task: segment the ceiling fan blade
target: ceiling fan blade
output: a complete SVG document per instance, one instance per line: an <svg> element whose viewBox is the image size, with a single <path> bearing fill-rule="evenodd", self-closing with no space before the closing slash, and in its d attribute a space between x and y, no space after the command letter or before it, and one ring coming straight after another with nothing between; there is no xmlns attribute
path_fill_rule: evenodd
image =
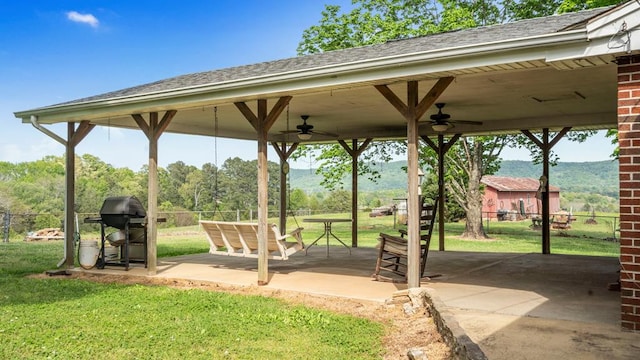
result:
<svg viewBox="0 0 640 360"><path fill-rule="evenodd" d="M288 130L284 131L280 131L280 133L285 134L291 134L300 133L300 131L298 130Z"/></svg>
<svg viewBox="0 0 640 360"><path fill-rule="evenodd" d="M483 122L479 121L463 120L450 120L450 122L455 123L463 124L476 125L483 125Z"/></svg>
<svg viewBox="0 0 640 360"><path fill-rule="evenodd" d="M338 134L336 134L328 132L313 130L314 131L310 131L310 133L325 136L338 138Z"/></svg>
<svg viewBox="0 0 640 360"><path fill-rule="evenodd" d="M419 128L420 127L426 126L430 126L430 127L437 124L445 124L449 126L449 127L453 127L455 121L422 121L418 123ZM403 128L406 129L406 127Z"/></svg>

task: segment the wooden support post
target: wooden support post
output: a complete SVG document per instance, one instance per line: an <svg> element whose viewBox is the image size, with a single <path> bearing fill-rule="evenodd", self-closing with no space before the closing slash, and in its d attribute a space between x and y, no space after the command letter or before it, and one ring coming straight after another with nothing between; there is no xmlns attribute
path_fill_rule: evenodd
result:
<svg viewBox="0 0 640 360"><path fill-rule="evenodd" d="M409 288L420 287L420 271L419 267L420 261L420 208L418 186L419 186L418 175L418 144L419 146L418 120L415 115L418 97L418 89L417 82L408 82L408 100L406 116L407 120L407 156L408 178L408 194L407 205L408 227L408 243L407 247L408 257L407 282Z"/></svg>
<svg viewBox="0 0 640 360"><path fill-rule="evenodd" d="M438 197L439 225L438 229L439 233L439 251L445 251L445 243L444 218L445 202L444 165L444 157L446 153L443 146L444 140L443 134L438 134Z"/></svg>
<svg viewBox="0 0 640 360"><path fill-rule="evenodd" d="M375 87L404 117L407 122L407 155L408 177L408 197L407 202L408 229L407 284L409 288L420 286L420 248L419 244L420 228L420 202L418 196L418 143L419 139L418 128L418 121L449 85L453 81L453 77L446 77L438 80L428 93L418 102L418 81L411 81L407 82L407 105L385 85L376 85Z"/></svg>
<svg viewBox="0 0 640 360"><path fill-rule="evenodd" d="M64 223L65 249L65 264L66 268L74 268L74 242L74 233L75 225L74 218L75 196L75 145L69 140L66 143L65 180L65 219ZM67 128L67 138L72 139L75 129L75 125L73 122L69 122Z"/></svg>
<svg viewBox="0 0 640 360"><path fill-rule="evenodd" d="M426 135L421 138L437 153L438 161L438 214L439 224L438 228L439 232L439 251L445 251L444 216L445 205L444 166L444 157L453 144L460 138L461 134L455 134L449 141L445 143L443 134L438 134L438 144L433 143Z"/></svg>
<svg viewBox="0 0 640 360"><path fill-rule="evenodd" d="M268 266L267 235L268 227L268 172L267 139L268 131L291 100L292 96L286 96L280 98L268 114L267 111L267 99L259 99L257 102L257 115L243 102L234 103L238 109L252 125L257 132L258 144L258 253L258 285L265 285L269 283Z"/></svg>
<svg viewBox="0 0 640 360"><path fill-rule="evenodd" d="M159 187L158 182L158 139L153 135L149 140L148 185L148 214L147 233L149 238L147 240L147 257L148 275L155 275L157 271L157 195ZM155 134L158 124L157 125L158 116L157 112L150 113L150 120L149 129L152 134Z"/></svg>
<svg viewBox="0 0 640 360"><path fill-rule="evenodd" d="M358 156L352 156L352 192L351 199L352 221L351 225L352 229L352 247L356 248L358 244L358 238L357 234L358 224ZM352 139L352 148L357 150L357 139Z"/></svg>
<svg viewBox="0 0 640 360"><path fill-rule="evenodd" d="M546 179L541 201L542 205L542 254L550 254L550 216L549 185L550 181L549 170L549 155L552 148L572 127L565 127L549 142L549 128L543 128L542 141L539 139L528 130L520 130L525 135L541 149L543 154L543 175Z"/></svg>
<svg viewBox="0 0 640 360"><path fill-rule="evenodd" d="M279 219L279 227L283 235L287 233L286 229L287 215L287 202L288 198L287 189L287 176L290 169L289 168L287 161L290 156L298 147L299 143L293 143L287 151L287 142L282 142L280 145L276 143L272 143L272 147L274 148L280 159L280 202L279 206L280 210Z"/></svg>
<svg viewBox="0 0 640 360"><path fill-rule="evenodd" d="M550 254L550 225L549 221L550 213L549 188L549 154L550 150L549 143L549 128L543 128L543 143L542 147L543 157L543 175L547 179L542 196L542 205L543 209L542 214L542 254Z"/></svg>
<svg viewBox="0 0 640 360"><path fill-rule="evenodd" d="M158 141L163 132L164 132L177 112L176 110L169 110L164 115L161 121L158 123L158 112L151 112L149 115L149 124L147 124L143 117L139 114L132 114L133 118L149 140L148 188L147 219L147 273L150 275L155 275L157 271L157 230L158 208L157 200L158 196Z"/></svg>
<svg viewBox="0 0 640 360"><path fill-rule="evenodd" d="M351 206L352 212L352 247L356 248L358 244L358 198L357 200L358 192L358 158L368 146L372 140L372 138L367 138L358 148L358 140L353 138L351 148L344 140L337 140L352 158L352 202Z"/></svg>
<svg viewBox="0 0 640 360"><path fill-rule="evenodd" d="M268 195L268 167L267 144L267 136L269 128L266 127L267 107L267 99L260 99L258 102L257 118L258 152L257 158L258 162L258 258L258 285L264 285L268 284L268 260L267 241Z"/></svg>
<svg viewBox="0 0 640 360"><path fill-rule="evenodd" d="M65 171L65 218L64 222L65 244L65 266L68 268L74 268L74 263L75 251L74 247L75 243L75 234L77 230L75 226L75 148L95 126L86 121L82 121L76 130L75 123L69 122L67 128L67 140L65 146L66 150Z"/></svg>

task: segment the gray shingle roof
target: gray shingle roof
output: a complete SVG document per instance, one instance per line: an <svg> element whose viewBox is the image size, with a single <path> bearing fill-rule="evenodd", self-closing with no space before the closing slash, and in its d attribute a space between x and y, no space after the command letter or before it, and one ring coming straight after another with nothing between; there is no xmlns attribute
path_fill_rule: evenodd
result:
<svg viewBox="0 0 640 360"><path fill-rule="evenodd" d="M183 75L150 83L58 104L63 105L77 104L92 101L146 94L221 83L230 81L277 74L294 71L308 70L329 66L429 51L435 51L448 48L460 47L543 35L559 32L571 27L571 29L584 28L586 21L610 9L610 7L517 21L510 23L468 29L388 42L381 44L327 52L216 70Z"/></svg>

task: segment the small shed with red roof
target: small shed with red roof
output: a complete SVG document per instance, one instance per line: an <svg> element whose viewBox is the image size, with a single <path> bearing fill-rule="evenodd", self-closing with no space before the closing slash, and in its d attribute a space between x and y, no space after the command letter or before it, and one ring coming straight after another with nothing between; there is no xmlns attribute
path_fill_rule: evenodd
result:
<svg viewBox="0 0 640 360"><path fill-rule="evenodd" d="M489 175L482 178L481 182L485 185L482 210L484 218L502 218L507 216L516 214L522 217L528 217L542 213L542 204L536 195L540 186L539 180L532 178L522 178L498 176ZM549 209L552 214L560 209L560 188L555 186L549 185Z"/></svg>

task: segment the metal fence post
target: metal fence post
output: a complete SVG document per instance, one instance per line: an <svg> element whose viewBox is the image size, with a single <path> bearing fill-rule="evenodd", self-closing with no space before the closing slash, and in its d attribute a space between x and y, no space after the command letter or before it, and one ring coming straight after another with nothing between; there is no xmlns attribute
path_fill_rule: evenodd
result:
<svg viewBox="0 0 640 360"><path fill-rule="evenodd" d="M486 212L486 230L484 231L489 232L489 228L490 214L489 212Z"/></svg>

